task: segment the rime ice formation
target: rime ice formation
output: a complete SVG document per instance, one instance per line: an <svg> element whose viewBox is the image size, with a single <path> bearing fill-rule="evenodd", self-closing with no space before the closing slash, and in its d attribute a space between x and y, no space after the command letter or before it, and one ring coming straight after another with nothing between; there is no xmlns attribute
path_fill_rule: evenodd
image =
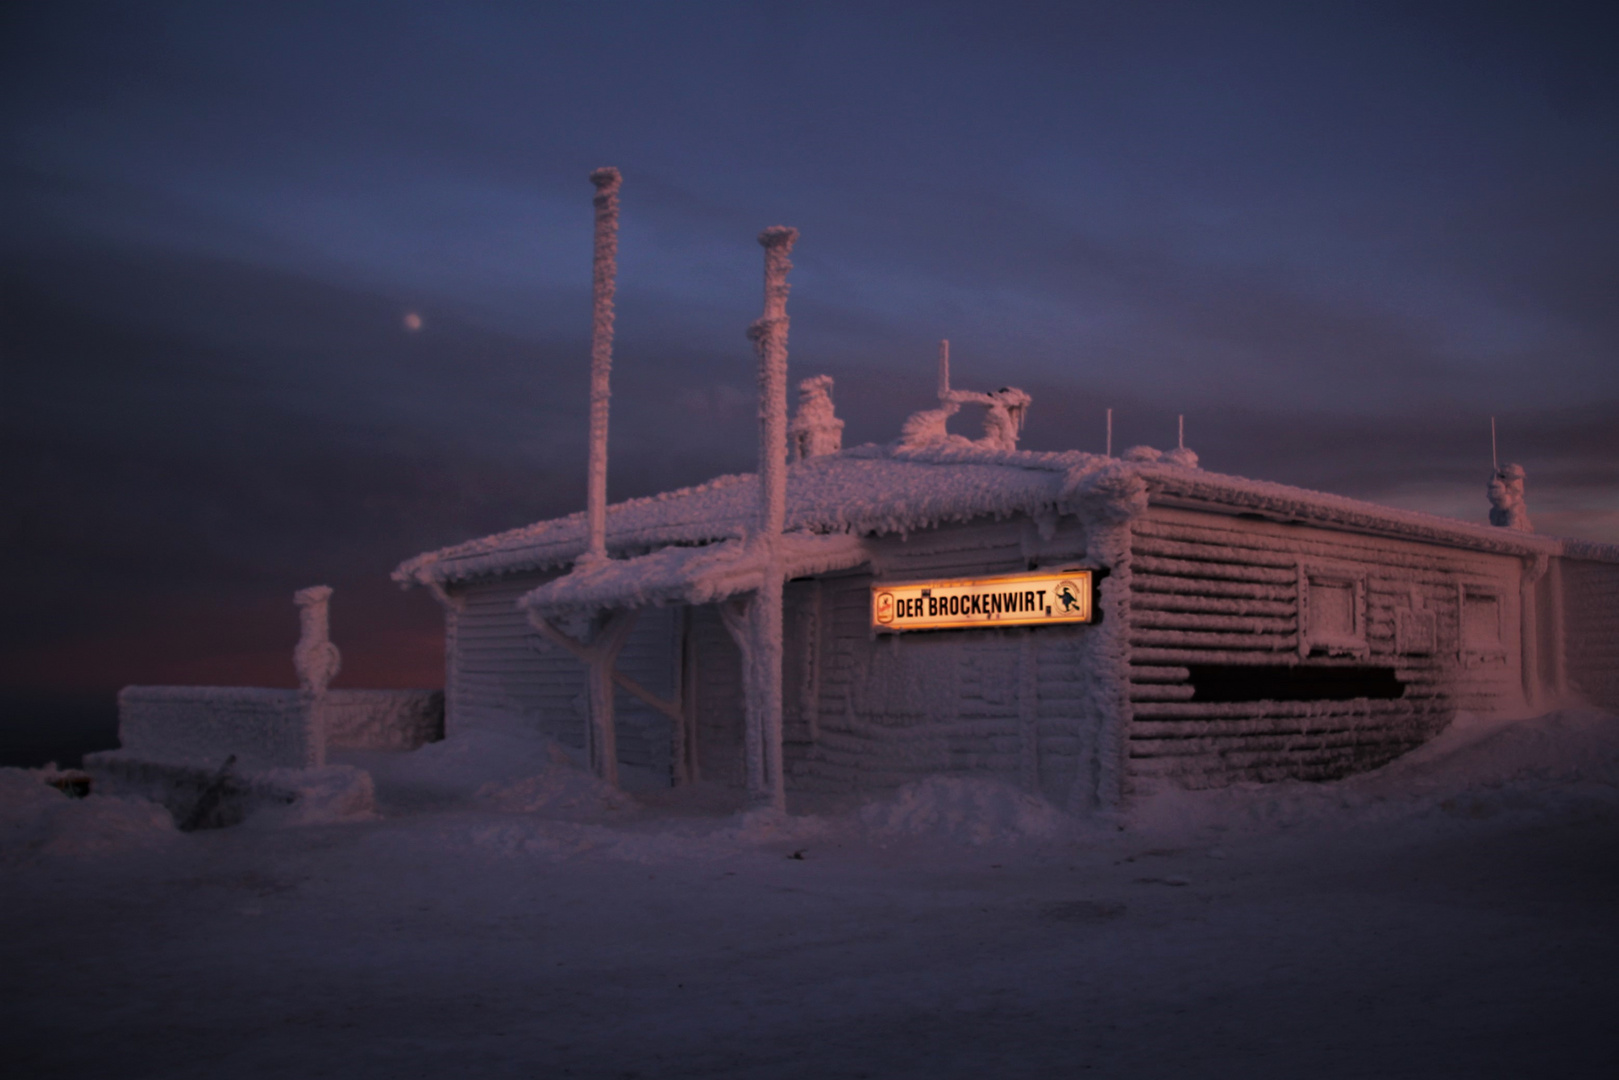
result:
<svg viewBox="0 0 1619 1080"><path fill-rule="evenodd" d="M587 514L591 523L590 541L586 554L591 559L606 558L605 521L608 430L616 274L618 200L621 178L618 170L610 167L596 170L589 178L597 190L593 200L595 215L593 271L593 318L592 331Z"/></svg>
<svg viewBox="0 0 1619 1080"><path fill-rule="evenodd" d="M1085 452L991 451L965 441L922 447L863 445L794 464L788 471L785 529L818 533L907 533L979 517L1040 516L1098 506L1129 517L1151 492L1183 503L1219 506L1285 521L1294 520L1424 541L1449 542L1520 557L1558 553L1565 545L1605 552L1611 547L1527 534L1280 484L1158 462L1136 463ZM759 491L754 474L722 476L698 485L611 505L607 517L608 549L623 555L663 546L703 544L745 537L757 520ZM584 513L575 513L421 554L401 563L392 574L401 585L441 586L483 575L545 570L569 565L585 548L588 537Z"/></svg>
<svg viewBox="0 0 1619 1080"><path fill-rule="evenodd" d="M1125 461L1146 464L1160 463L1195 469L1199 467L1198 454L1183 446L1163 451L1143 444L1126 450L1122 456Z"/></svg>
<svg viewBox="0 0 1619 1080"><path fill-rule="evenodd" d="M936 408L918 411L910 415L903 424L900 441L900 446L911 449L943 444L954 438L959 439L948 432L947 425L948 419L959 411L960 403L953 401L944 401ZM960 439L963 444L968 440Z"/></svg>
<svg viewBox="0 0 1619 1080"><path fill-rule="evenodd" d="M1013 386L986 393L951 389L950 385L948 340L941 340L939 353L938 406L911 414L903 424L898 446L908 450L942 446L957 447L975 446L994 451L1014 451L1031 398L1027 393ZM982 437L975 441L949 433L947 423L965 403L986 406Z"/></svg>
<svg viewBox="0 0 1619 1080"><path fill-rule="evenodd" d="M759 378L759 503L757 520L747 542L763 563L760 585L741 610L726 609L728 625L744 656L744 750L748 791L777 810L785 809L785 787L781 761L783 596L782 536L786 513L787 423L786 387L789 320L786 311L790 254L798 236L797 229L776 225L763 231L757 239L765 251L763 315L747 331L757 353Z"/></svg>
<svg viewBox="0 0 1619 1080"><path fill-rule="evenodd" d="M796 461L835 453L841 450L844 421L836 417L831 396L833 378L829 375L817 375L799 382L799 400L797 409L789 426L791 441L791 460Z"/></svg>
<svg viewBox="0 0 1619 1080"><path fill-rule="evenodd" d="M589 544L576 558L576 568L583 572L607 562L606 529L606 490L611 359L612 354L620 173L611 167L594 170L590 178L597 190L594 199L593 307L587 507ZM537 610L529 611L529 621L543 636L573 653L587 668L588 727L587 746L592 766L603 780L616 784L617 759L614 714L613 665L634 624L634 613L620 612L596 621L590 641L580 641L557 629Z"/></svg>
<svg viewBox="0 0 1619 1080"><path fill-rule="evenodd" d="M1487 493L1491 506L1489 517L1491 525L1522 532L1534 532L1527 512L1525 498L1525 472L1521 465L1512 463L1501 467L1492 475L1487 487Z"/></svg>
<svg viewBox="0 0 1619 1080"><path fill-rule="evenodd" d="M992 450L1015 451L1026 412L1031 402L1030 395L1015 387L1003 387L984 396L987 408L983 423L983 435L978 444Z"/></svg>
<svg viewBox="0 0 1619 1080"><path fill-rule="evenodd" d="M306 588L295 593L295 602L299 609L300 623L300 638L294 650L294 662L302 692L313 696L321 696L341 669L341 654L329 637L329 603L333 590L323 585Z"/></svg>

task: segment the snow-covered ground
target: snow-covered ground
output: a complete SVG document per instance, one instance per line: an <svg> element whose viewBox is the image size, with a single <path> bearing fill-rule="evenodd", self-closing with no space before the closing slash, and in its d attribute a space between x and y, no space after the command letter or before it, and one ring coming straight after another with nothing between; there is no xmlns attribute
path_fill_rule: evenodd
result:
<svg viewBox="0 0 1619 1080"><path fill-rule="evenodd" d="M1376 773L1333 784L1293 784L1145 797L1125 817L1076 821L1009 787L936 778L864 806L818 806L789 818L737 813L712 789L629 797L602 788L553 747L495 730L402 754L353 757L375 777L376 809L320 822L267 811L232 829L180 835L153 804L101 795L70 801L22 770L0 770L1 1058L12 1076L206 1077L637 1076L1607 1077L1619 1074L1619 719L1589 710L1569 710L1511 724L1461 720L1434 743Z"/></svg>

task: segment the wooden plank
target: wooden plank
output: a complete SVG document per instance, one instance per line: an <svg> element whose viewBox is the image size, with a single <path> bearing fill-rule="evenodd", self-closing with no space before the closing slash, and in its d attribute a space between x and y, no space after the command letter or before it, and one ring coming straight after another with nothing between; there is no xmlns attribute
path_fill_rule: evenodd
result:
<svg viewBox="0 0 1619 1080"><path fill-rule="evenodd" d="M1133 571L1164 576L1229 581L1277 586L1297 584L1297 571L1291 568L1284 569L1199 562L1144 556L1134 556L1131 563Z"/></svg>
<svg viewBox="0 0 1619 1080"><path fill-rule="evenodd" d="M1148 628L1132 628L1129 634L1130 645L1168 649L1248 650L1273 654L1297 651L1297 636L1293 634L1236 634L1189 631L1156 630Z"/></svg>
<svg viewBox="0 0 1619 1080"><path fill-rule="evenodd" d="M1131 606L1136 613L1151 611L1195 612L1228 615L1291 618L1296 616L1296 601L1292 599L1284 600L1234 599L1186 593L1155 593L1138 589L1132 593Z"/></svg>
<svg viewBox="0 0 1619 1080"><path fill-rule="evenodd" d="M1220 615L1137 609L1133 613L1133 626L1163 629L1184 629L1257 633L1294 634L1297 628L1295 617L1274 618L1251 615Z"/></svg>

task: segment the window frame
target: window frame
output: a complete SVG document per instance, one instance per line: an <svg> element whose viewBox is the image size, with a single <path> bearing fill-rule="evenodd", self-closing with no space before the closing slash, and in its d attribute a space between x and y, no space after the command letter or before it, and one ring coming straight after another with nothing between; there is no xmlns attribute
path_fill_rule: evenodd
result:
<svg viewBox="0 0 1619 1080"><path fill-rule="evenodd" d="M1301 659L1322 655L1364 658L1371 655L1367 623L1367 572L1363 569L1299 561L1297 571L1297 611L1298 653ZM1329 635L1311 632L1310 593L1312 584L1327 586L1350 586L1353 590L1352 608L1353 630L1349 635Z"/></svg>
<svg viewBox="0 0 1619 1080"><path fill-rule="evenodd" d="M1463 583L1457 585L1457 659L1465 667L1475 667L1498 661L1504 663L1508 656L1507 627L1507 599L1505 590L1492 584ZM1467 601L1470 595L1490 598L1495 601L1496 619L1496 639L1493 644L1480 646L1468 640Z"/></svg>

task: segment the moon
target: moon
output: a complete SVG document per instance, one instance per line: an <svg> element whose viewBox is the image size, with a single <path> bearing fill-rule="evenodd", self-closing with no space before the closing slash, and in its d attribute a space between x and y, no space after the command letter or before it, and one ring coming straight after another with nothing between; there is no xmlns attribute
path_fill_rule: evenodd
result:
<svg viewBox="0 0 1619 1080"><path fill-rule="evenodd" d="M414 311L406 314L403 318L403 325L406 330L413 333L421 330L423 325L423 321L420 315Z"/></svg>

